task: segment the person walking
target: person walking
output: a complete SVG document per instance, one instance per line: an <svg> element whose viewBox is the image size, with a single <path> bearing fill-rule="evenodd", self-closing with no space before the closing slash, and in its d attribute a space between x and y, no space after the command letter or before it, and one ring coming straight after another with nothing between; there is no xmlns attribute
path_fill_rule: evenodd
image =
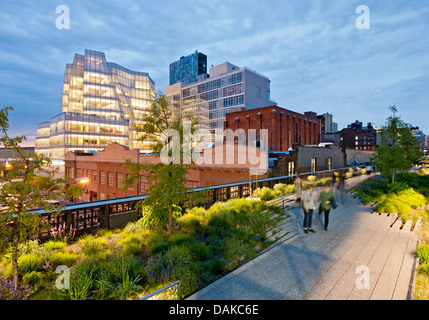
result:
<svg viewBox="0 0 429 320"><path fill-rule="evenodd" d="M304 211L304 220L303 224L304 232L308 234L308 231L315 233L315 232L312 228L312 218L313 212L315 208L315 204L313 194L313 185L311 184L306 185L306 190L302 192L302 197L301 201L302 203L302 207Z"/></svg>
<svg viewBox="0 0 429 320"><path fill-rule="evenodd" d="M344 190L346 175L345 170L341 170L340 173L339 178L339 182L337 187L340 193L342 204L344 204Z"/></svg>
<svg viewBox="0 0 429 320"><path fill-rule="evenodd" d="M294 191L296 202L300 203L299 204L300 209L301 207L302 187L302 180L298 171L297 171L295 175Z"/></svg>
<svg viewBox="0 0 429 320"><path fill-rule="evenodd" d="M329 216L329 215L331 207L335 209L336 207L336 203L334 194L331 190L330 184L326 184L323 188L322 192L321 192L317 201L319 203L320 201L319 213L319 217L323 211L324 213L324 230L328 232Z"/></svg>

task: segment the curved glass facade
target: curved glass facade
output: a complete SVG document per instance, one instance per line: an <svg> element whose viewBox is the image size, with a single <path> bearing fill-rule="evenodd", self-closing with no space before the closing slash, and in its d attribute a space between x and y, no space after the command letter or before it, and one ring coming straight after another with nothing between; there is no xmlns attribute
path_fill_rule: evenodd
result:
<svg viewBox="0 0 429 320"><path fill-rule="evenodd" d="M134 149L139 148L143 152L149 152L148 143L140 142L130 129L131 125L139 119L139 114L144 113L154 99L155 83L147 73L129 70L115 63L107 62L104 53L85 49L85 55L76 54L73 63L66 65L62 97L62 113L53 117L48 121L39 124L36 140L36 151L54 159L64 159L65 152L77 150L87 151L92 150L101 150L111 143L116 142Z"/></svg>

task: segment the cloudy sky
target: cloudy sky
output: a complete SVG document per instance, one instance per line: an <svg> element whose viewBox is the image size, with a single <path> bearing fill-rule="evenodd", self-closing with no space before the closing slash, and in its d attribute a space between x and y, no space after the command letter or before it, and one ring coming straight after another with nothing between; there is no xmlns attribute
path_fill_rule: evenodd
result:
<svg viewBox="0 0 429 320"><path fill-rule="evenodd" d="M15 110L11 115L12 135L26 134L31 142L34 138L38 123L47 120L61 112L61 95L65 64L72 62L75 53L83 54L85 49L105 52L108 61L115 62L132 70L148 72L156 84L156 90L164 91L168 83L168 70L170 63L197 50L208 55L208 66L228 61L239 66L246 66L271 78L271 97L282 107L301 112L312 110L318 113L331 112L340 129L357 120L383 125L388 114L388 106L395 103L403 120L429 133L429 1L416 0L400 1L307 0L257 1L251 0L207 1L193 0L169 1L125 0L105 1L72 0L39 1L0 0L0 107L13 106ZM60 5L67 5L70 11L70 29L56 29L57 16L56 8ZM356 20L361 15L355 11L359 5L366 5L370 11L370 29L357 29Z"/></svg>

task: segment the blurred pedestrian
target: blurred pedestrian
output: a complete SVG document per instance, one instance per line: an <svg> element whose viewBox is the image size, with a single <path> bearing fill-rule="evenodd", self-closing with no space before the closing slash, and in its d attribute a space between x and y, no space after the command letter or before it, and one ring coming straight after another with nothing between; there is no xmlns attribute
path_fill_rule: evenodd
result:
<svg viewBox="0 0 429 320"><path fill-rule="evenodd" d="M322 192L321 192L317 201L319 203L320 201L319 214L320 216L323 211L324 213L324 230L328 232L329 216L329 215L331 207L335 209L336 207L336 203L334 194L331 190L330 184L326 184L323 188Z"/></svg>
<svg viewBox="0 0 429 320"><path fill-rule="evenodd" d="M303 226L305 234L309 232L308 231L315 233L315 232L312 228L312 218L313 212L315 208L315 204L313 194L313 185L311 184L307 184L306 189L306 190L302 192L302 207L304 211L304 221Z"/></svg>
<svg viewBox="0 0 429 320"><path fill-rule="evenodd" d="M301 179L299 171L297 171L295 175L294 190L294 191L296 202L298 202L300 209L301 207L302 187L302 179Z"/></svg>

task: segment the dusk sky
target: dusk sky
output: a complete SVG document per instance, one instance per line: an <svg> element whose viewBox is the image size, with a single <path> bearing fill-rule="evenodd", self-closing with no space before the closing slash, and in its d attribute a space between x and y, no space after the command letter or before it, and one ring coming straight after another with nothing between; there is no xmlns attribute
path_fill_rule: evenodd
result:
<svg viewBox="0 0 429 320"><path fill-rule="evenodd" d="M389 115L388 106L395 103L403 120L429 133L429 1L345 1L308 0L280 1L214 1L184 0L176 1L123 0L119 1L31 1L1 0L0 8L0 107L13 106L15 110L11 115L12 135L27 135L30 144L34 139L38 123L47 120L61 112L62 85L66 63L71 63L75 53L84 54L85 48L104 52L108 61L117 63L131 70L147 72L155 82L156 90L164 92L168 84L170 63L197 50L207 55L209 67L227 61L239 66L245 66L269 77L271 81L271 96L280 106L297 112L314 111L320 113L331 112L340 129L357 120L382 126ZM70 29L57 29L56 20L59 15L55 12L58 5L66 5L70 10ZM355 12L358 5L366 5L370 11L370 29L357 29L355 20L361 15Z"/></svg>

